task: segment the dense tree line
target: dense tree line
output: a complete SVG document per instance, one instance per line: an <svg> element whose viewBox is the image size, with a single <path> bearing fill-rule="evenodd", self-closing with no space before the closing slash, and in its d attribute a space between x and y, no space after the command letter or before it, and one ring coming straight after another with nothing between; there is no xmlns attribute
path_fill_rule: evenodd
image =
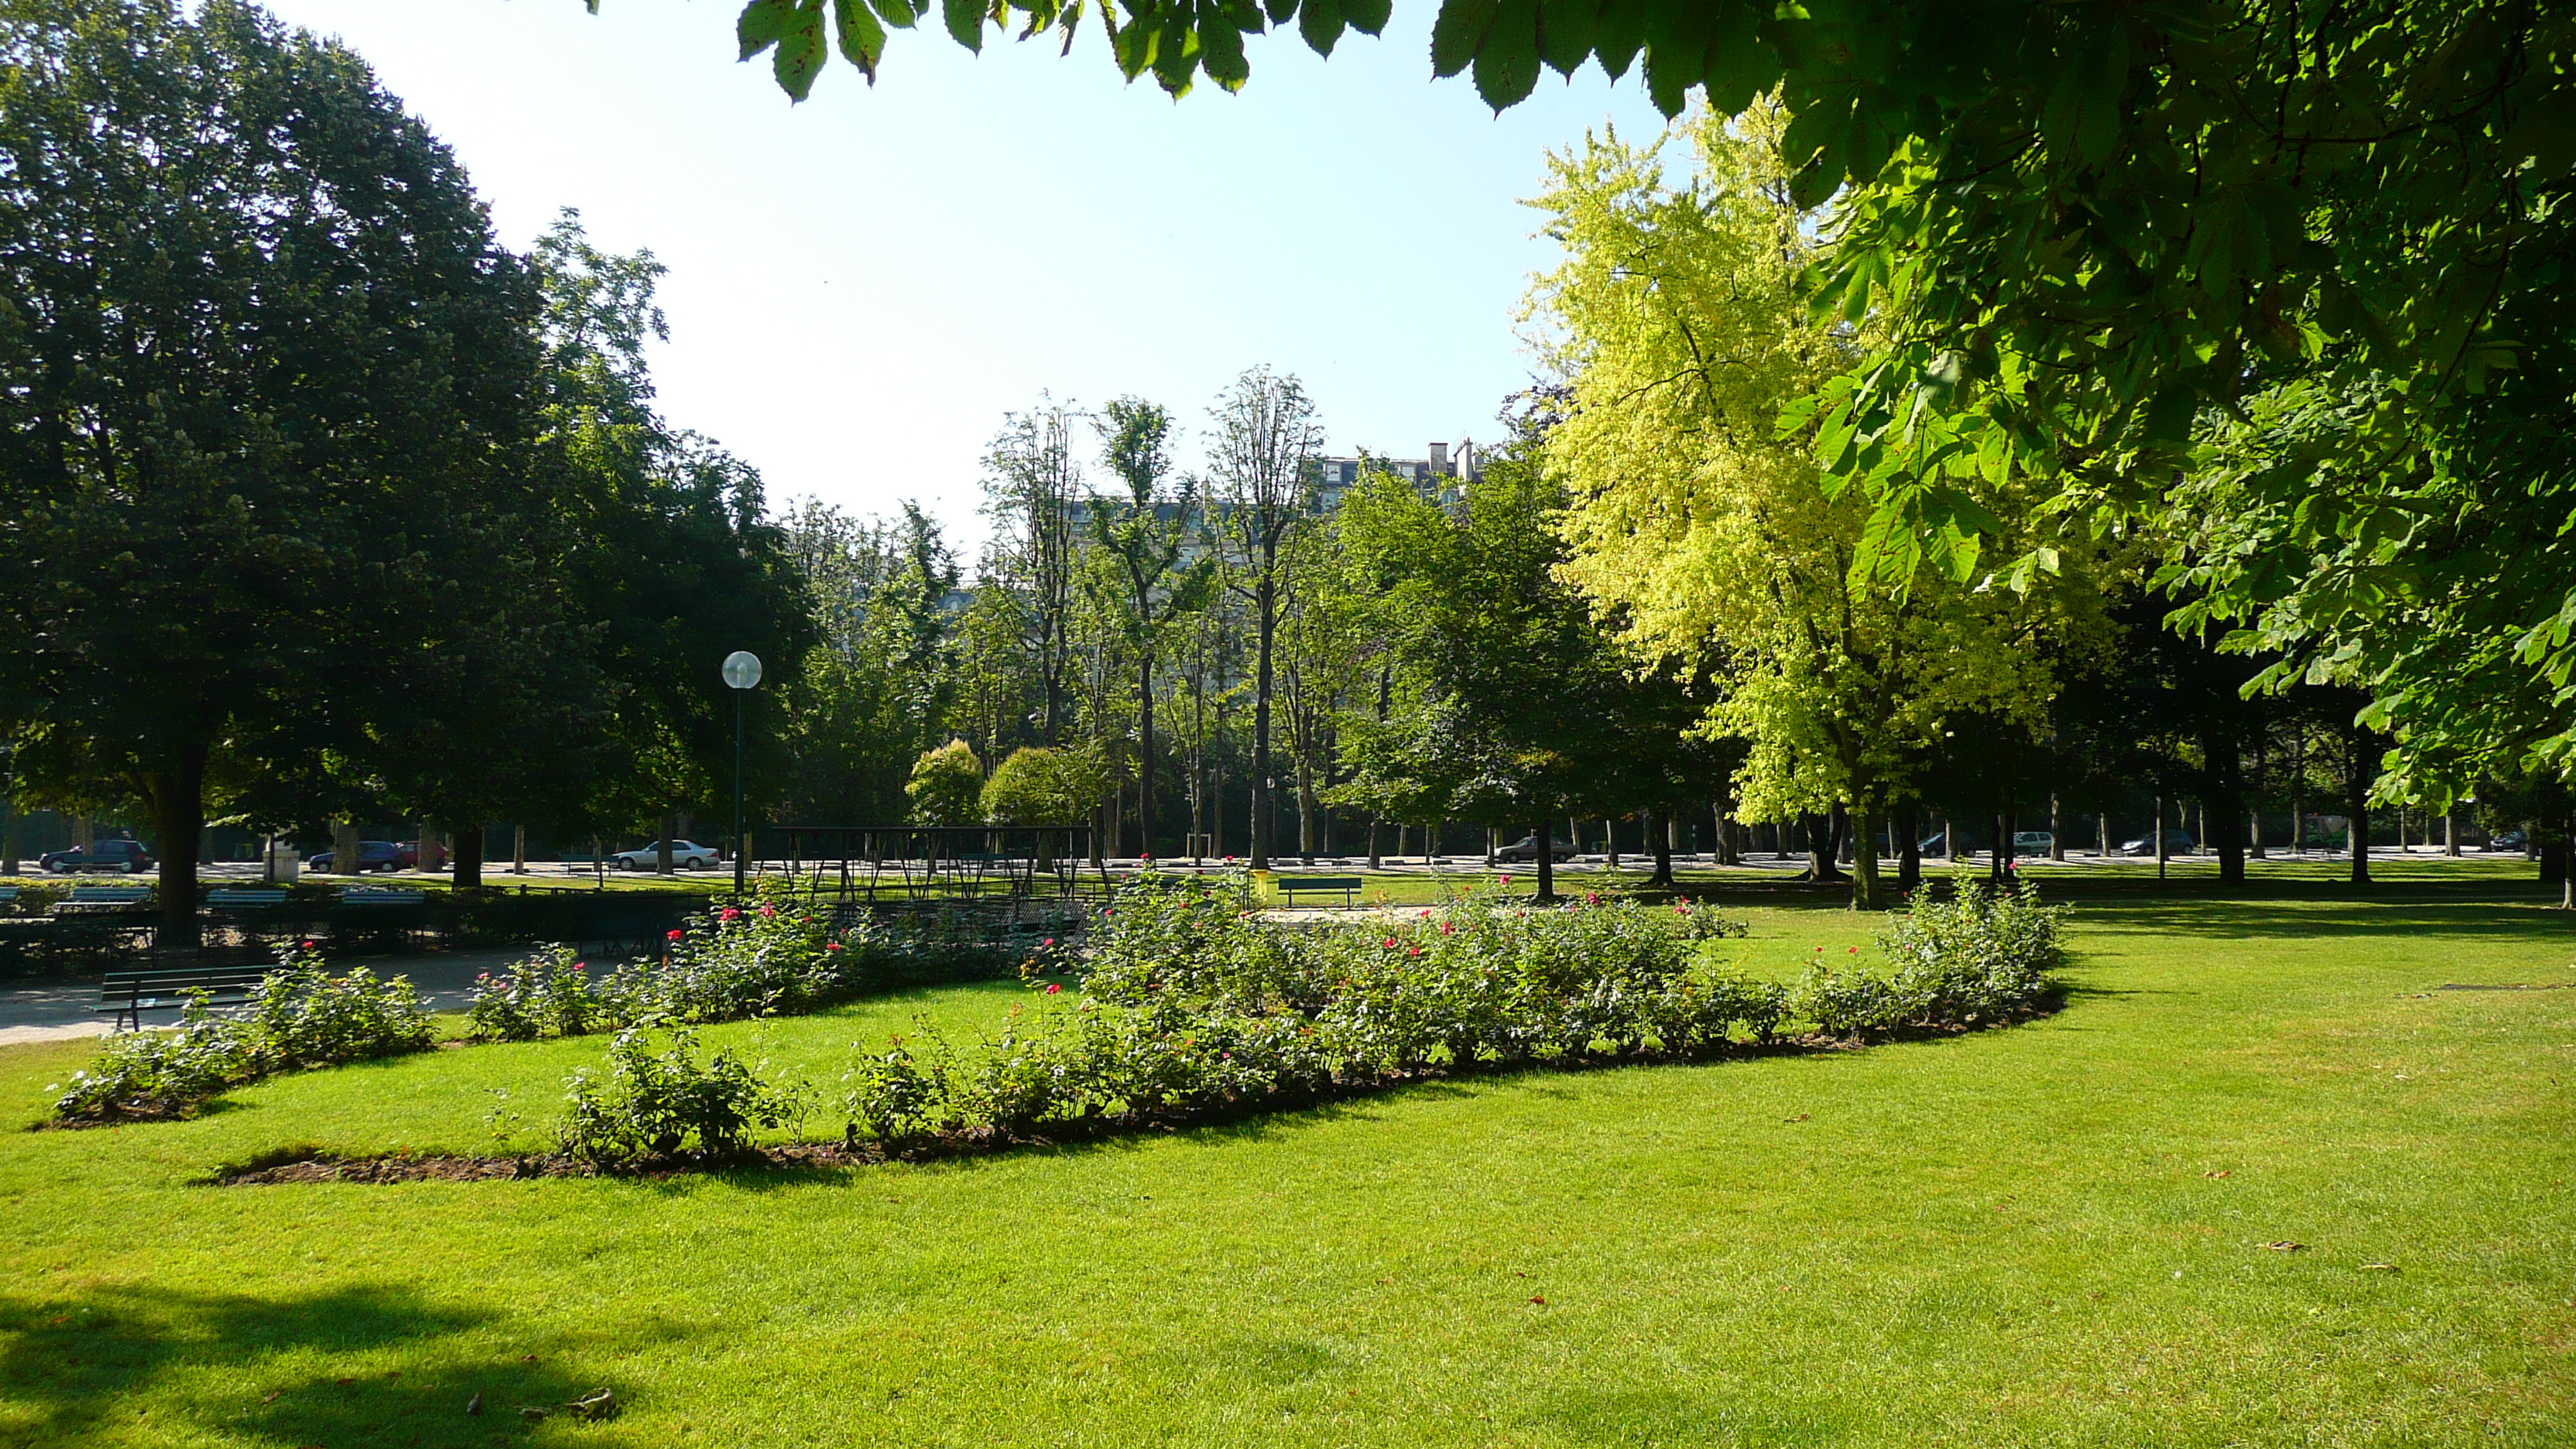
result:
<svg viewBox="0 0 2576 1449"><path fill-rule="evenodd" d="M652 259L599 253L569 215L527 256L504 250L456 160L349 53L242 4L12 0L0 13L0 561L13 627L0 633L0 707L16 790L34 804L135 810L153 825L171 931L192 930L198 841L210 820L281 830L339 820L343 869L357 864L351 820L397 814L454 830L459 882L476 880L484 822L623 823L710 801L731 746L717 663L733 647L796 662L810 637L802 586L748 468L656 417L640 346L658 328Z"/></svg>

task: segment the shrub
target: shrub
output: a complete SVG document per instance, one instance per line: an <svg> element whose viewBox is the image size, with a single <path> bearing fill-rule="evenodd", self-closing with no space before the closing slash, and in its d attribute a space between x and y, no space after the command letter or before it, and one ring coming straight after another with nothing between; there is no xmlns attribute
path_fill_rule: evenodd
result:
<svg viewBox="0 0 2576 1449"><path fill-rule="evenodd" d="M905 788L912 823L933 826L976 825L981 818L980 801L984 785L982 764L963 739L952 739L947 745L923 752L913 766Z"/></svg>
<svg viewBox="0 0 2576 1449"><path fill-rule="evenodd" d="M282 950L277 969L262 978L239 1017L216 1016L201 993L192 995L175 1030L135 1032L112 1038L91 1067L74 1075L54 1104L56 1119L77 1122L180 1115L228 1088L285 1070L338 1064L428 1050L436 1031L407 978L381 982L363 968L334 978L319 955L305 948Z"/></svg>
<svg viewBox="0 0 2576 1449"><path fill-rule="evenodd" d="M1705 945L1743 928L1689 907L1671 910L1595 902L1552 912L1481 897L1391 923L1381 918L1290 929L1258 918L1241 875L1169 877L1148 870L1120 889L1094 925L1083 1001L1021 1014L964 1059L931 1034L918 1053L898 1041L889 1053L857 1059L843 1078L850 1128L895 1143L922 1131L1011 1136L1054 1124L1192 1113L1372 1085L1435 1069L1698 1055L1722 1049L1740 1032L1767 1039L1786 1007L1780 988L1723 973Z"/></svg>
<svg viewBox="0 0 2576 1449"><path fill-rule="evenodd" d="M331 1065L427 1050L435 1041L436 1031L407 977L380 982L364 967L340 977L331 976L318 952L291 948L280 953L279 967L250 992L246 1020L254 1059L261 1073Z"/></svg>
<svg viewBox="0 0 2576 1449"><path fill-rule="evenodd" d="M1883 928L1880 943L1894 970L1888 976L1819 964L1794 988L1792 1011L1832 1035L1865 1037L1906 1030L1959 1029L2029 1014L2055 989L2051 974L2063 964L2062 928L2067 908L2044 906L2028 882L2005 892L1968 880L1945 902L1919 891Z"/></svg>
<svg viewBox="0 0 2576 1449"><path fill-rule="evenodd" d="M178 1116L253 1073L249 1034L240 1023L213 1016L201 992L190 998L175 1030L128 1033L111 1039L93 1064L49 1091L60 1091L53 1108L56 1117L67 1122Z"/></svg>
<svg viewBox="0 0 2576 1449"><path fill-rule="evenodd" d="M566 1113L556 1131L564 1153L599 1167L617 1168L681 1154L694 1143L697 1157L722 1158L740 1153L752 1127L778 1128L801 1116L802 1091L774 1085L722 1048L700 1062L693 1032L683 1028L670 1033L667 1046L656 1052L645 1028L627 1028L611 1041L605 1078L584 1067L567 1081Z"/></svg>
<svg viewBox="0 0 2576 1449"><path fill-rule="evenodd" d="M1003 760L983 786L979 804L986 819L995 825L1050 826L1066 824L1083 818L1104 796L1108 782L1107 769L1096 753L1083 749L1059 750L1024 746Z"/></svg>

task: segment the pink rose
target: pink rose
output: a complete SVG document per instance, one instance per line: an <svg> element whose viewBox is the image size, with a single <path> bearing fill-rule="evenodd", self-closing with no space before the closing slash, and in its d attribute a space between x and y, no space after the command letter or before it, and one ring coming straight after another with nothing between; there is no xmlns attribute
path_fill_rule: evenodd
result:
<svg viewBox="0 0 2576 1449"><path fill-rule="evenodd" d="M720 910L719 917L721 921L730 922L740 919L742 914L737 908L727 907Z"/></svg>
<svg viewBox="0 0 2576 1449"><path fill-rule="evenodd" d="M1060 994L1062 989L1060 984L1055 983L1051 983L1046 987L1045 994L1051 995Z"/></svg>

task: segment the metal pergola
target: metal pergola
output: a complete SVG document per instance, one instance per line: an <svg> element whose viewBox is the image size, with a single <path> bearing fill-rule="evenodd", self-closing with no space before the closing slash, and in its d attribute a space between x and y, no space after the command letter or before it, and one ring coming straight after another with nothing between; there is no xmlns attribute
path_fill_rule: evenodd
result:
<svg viewBox="0 0 2576 1449"><path fill-rule="evenodd" d="M877 907L974 908L1012 916L1054 913L1063 903L1110 887L1105 868L1090 882L1083 877L1091 840L1088 826L793 825L766 828L788 840L784 868L796 889L818 904ZM763 874L782 868L772 861L762 862Z"/></svg>

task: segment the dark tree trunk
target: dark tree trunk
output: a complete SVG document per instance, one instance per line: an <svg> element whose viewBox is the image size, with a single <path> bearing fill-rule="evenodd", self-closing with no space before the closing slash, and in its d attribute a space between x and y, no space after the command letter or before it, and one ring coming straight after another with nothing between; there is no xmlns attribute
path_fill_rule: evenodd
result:
<svg viewBox="0 0 2576 1449"><path fill-rule="evenodd" d="M1838 865L1839 844L1835 827L1837 820L1833 815L1806 814L1802 820L1810 863L1806 878L1815 882L1839 882L1848 878Z"/></svg>
<svg viewBox="0 0 2576 1449"><path fill-rule="evenodd" d="M1252 763L1250 869L1263 870L1270 868L1271 844L1270 776L1271 702L1273 683L1273 650L1275 627L1275 564L1267 562L1256 589L1257 649L1254 743Z"/></svg>
<svg viewBox="0 0 2576 1449"><path fill-rule="evenodd" d="M657 844L656 859L656 873L665 876L673 874L675 869L673 847L673 839L678 829L676 812L666 812L661 822L661 838ZM458 855L462 857L463 847L462 837L467 827L459 827Z"/></svg>
<svg viewBox="0 0 2576 1449"><path fill-rule="evenodd" d="M2370 829L2367 813L2370 776L2363 763L2364 741L2357 737L2353 742L2346 782L2346 804L2349 815L2348 840L2351 852L2350 884L2367 885L2371 880L2369 868Z"/></svg>
<svg viewBox="0 0 2576 1449"><path fill-rule="evenodd" d="M454 842L452 853L451 885L459 889L471 889L480 887L485 852L484 827L479 821L457 823L453 828ZM667 835L664 855L667 861Z"/></svg>
<svg viewBox="0 0 2576 1449"><path fill-rule="evenodd" d="M203 746L182 747L163 769L148 776L149 804L157 833L160 924L155 935L163 951L194 951L200 944L197 886L200 846L205 823L203 797L207 752Z"/></svg>
<svg viewBox="0 0 2576 1449"><path fill-rule="evenodd" d="M1876 835L1882 816L1873 806L1863 805L1851 812L1849 828L1853 846L1853 884L1851 908L1856 911L1876 911L1885 909L1884 892L1880 875Z"/></svg>
<svg viewBox="0 0 2576 1449"><path fill-rule="evenodd" d="M1643 813L1645 829L1652 847L1654 863L1653 873L1648 884L1671 888L1675 883L1673 873L1670 834L1664 827L1666 816L1664 811L1650 808Z"/></svg>
<svg viewBox="0 0 2576 1449"><path fill-rule="evenodd" d="M2213 731L2203 737L2203 749L2209 777L2208 793L2203 802L2202 817L2205 825L2215 820L2214 842L2219 856L2221 884L2242 885L2246 880L2245 805L2240 750L2233 734L2223 731Z"/></svg>
<svg viewBox="0 0 2576 1449"><path fill-rule="evenodd" d="M1139 835L1139 857L1153 855L1155 763L1153 677L1154 665L1149 651L1140 651L1139 678L1139 790L1137 816Z"/></svg>
<svg viewBox="0 0 2576 1449"><path fill-rule="evenodd" d="M1553 875L1552 828L1543 818L1531 831L1537 845L1536 862L1538 876L1537 899L1542 902L1553 902L1558 898L1554 892Z"/></svg>
<svg viewBox="0 0 2576 1449"><path fill-rule="evenodd" d="M1896 887L1900 893L1916 890L1921 884L1920 831L1920 811L1918 805L1910 802L1897 809L1894 829L1901 835L1897 848L1898 868Z"/></svg>

